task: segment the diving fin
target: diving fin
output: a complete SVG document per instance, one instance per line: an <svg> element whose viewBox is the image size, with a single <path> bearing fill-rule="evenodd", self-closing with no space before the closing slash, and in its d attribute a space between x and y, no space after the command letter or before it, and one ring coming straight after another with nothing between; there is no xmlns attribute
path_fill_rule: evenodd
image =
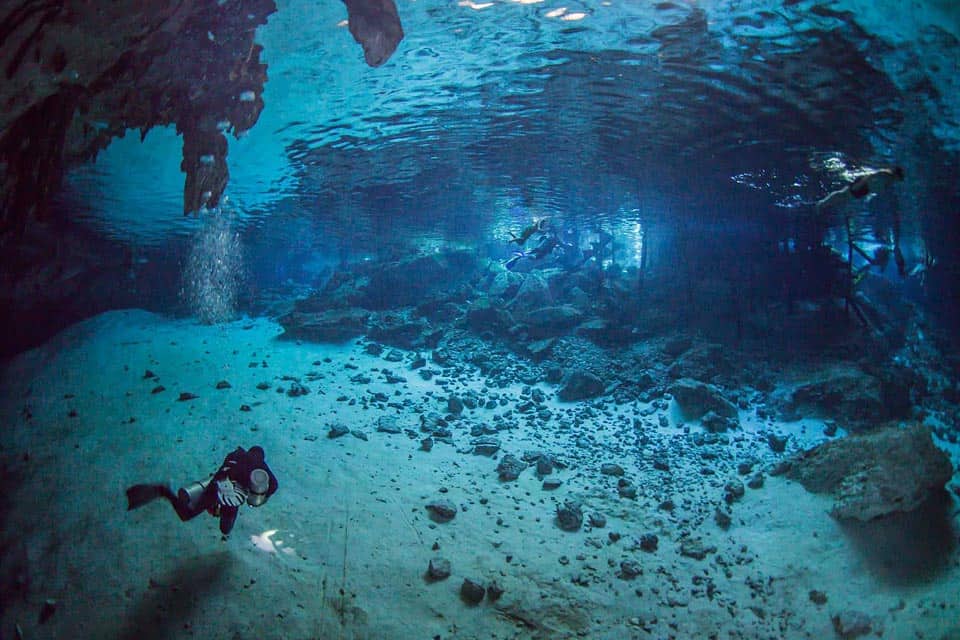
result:
<svg viewBox="0 0 960 640"><path fill-rule="evenodd" d="M160 484L140 484L129 487L126 491L128 503L128 511L137 508L157 498L166 496L170 491L167 486Z"/></svg>

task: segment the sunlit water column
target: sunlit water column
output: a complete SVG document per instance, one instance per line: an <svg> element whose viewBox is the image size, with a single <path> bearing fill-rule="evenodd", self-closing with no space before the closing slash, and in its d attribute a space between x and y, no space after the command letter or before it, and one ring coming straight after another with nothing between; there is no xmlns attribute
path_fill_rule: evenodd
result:
<svg viewBox="0 0 960 640"><path fill-rule="evenodd" d="M229 205L225 204L215 209L201 211L203 223L193 239L190 252L185 265L181 295L201 322L211 324L229 321L235 317L238 291L242 281L244 272L243 250L239 233L234 227L234 217Z"/></svg>

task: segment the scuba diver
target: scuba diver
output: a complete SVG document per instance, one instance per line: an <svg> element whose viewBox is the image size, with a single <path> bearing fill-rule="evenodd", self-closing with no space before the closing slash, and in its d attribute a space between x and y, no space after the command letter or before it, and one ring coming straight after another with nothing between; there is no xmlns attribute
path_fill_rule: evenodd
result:
<svg viewBox="0 0 960 640"><path fill-rule="evenodd" d="M530 225L522 230L519 236L510 231L509 233L511 237L509 241L522 247L529 238L535 233L545 231L549 218L541 218L543 219L536 220Z"/></svg>
<svg viewBox="0 0 960 640"><path fill-rule="evenodd" d="M818 212L826 208L840 207L854 199L863 199L873 195L887 188L895 181L903 181L905 173L902 167L896 166L895 167L876 170L862 175L848 185L827 195L815 204Z"/></svg>
<svg viewBox="0 0 960 640"><path fill-rule="evenodd" d="M254 508L264 504L278 489L277 479L265 461L263 447L255 446L248 451L240 447L227 455L218 471L207 480L194 482L174 493L167 484L138 484L127 489L128 511L140 507L157 498L164 498L168 500L182 521L190 520L204 511L220 518L220 531L225 537L232 530L240 508L245 502Z"/></svg>
<svg viewBox="0 0 960 640"><path fill-rule="evenodd" d="M843 188L830 193L815 204L818 214L825 209L839 208L854 200L867 200L897 181L902 181L905 176L904 168L898 166L867 172ZM894 209L892 224L892 254L900 277L907 277L906 262L900 247L900 231L901 223L899 210ZM880 248L873 257L869 255L849 239L852 250L856 251L867 261L867 265L884 269L889 261L890 249ZM848 236L851 232L851 222L848 216L846 221Z"/></svg>
<svg viewBox="0 0 960 640"><path fill-rule="evenodd" d="M555 233L545 231L536 245L531 249L514 252L512 256L504 262L504 266L509 270L513 270L521 260L531 259L537 261L541 260L552 254L554 250L561 246L560 240Z"/></svg>

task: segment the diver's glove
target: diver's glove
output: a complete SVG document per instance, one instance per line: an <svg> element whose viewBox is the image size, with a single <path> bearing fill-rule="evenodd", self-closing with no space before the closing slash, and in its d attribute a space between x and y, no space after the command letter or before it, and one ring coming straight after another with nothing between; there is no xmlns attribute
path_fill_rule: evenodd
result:
<svg viewBox="0 0 960 640"><path fill-rule="evenodd" d="M217 491L218 501L221 505L231 507L240 507L246 500L246 494L241 487L238 486L229 479L217 480Z"/></svg>

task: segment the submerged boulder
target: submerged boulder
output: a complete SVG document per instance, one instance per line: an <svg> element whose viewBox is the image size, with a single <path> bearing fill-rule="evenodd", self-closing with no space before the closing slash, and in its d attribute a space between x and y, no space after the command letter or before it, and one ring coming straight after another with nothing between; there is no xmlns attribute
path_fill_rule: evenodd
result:
<svg viewBox="0 0 960 640"><path fill-rule="evenodd" d="M827 369L810 380L774 394L774 403L779 407L782 418L797 419L801 417L814 417L835 419L854 429L876 424L888 418L889 414L884 402L881 380L853 366L841 365Z"/></svg>
<svg viewBox="0 0 960 640"><path fill-rule="evenodd" d="M359 336L366 332L369 313L359 309L339 309L313 313L296 311L287 314L279 318L279 322L284 328L284 337L319 342L343 342Z"/></svg>
<svg viewBox="0 0 960 640"><path fill-rule="evenodd" d="M387 314L380 314L370 321L367 333L369 338L399 348L409 350L420 348L434 348L439 337L434 335L428 322L423 319L409 319L403 315Z"/></svg>
<svg viewBox="0 0 960 640"><path fill-rule="evenodd" d="M579 311L570 305L560 305L538 308L524 315L523 320L526 325L529 336L534 339L540 339L563 334L580 323L583 316Z"/></svg>
<svg viewBox="0 0 960 640"><path fill-rule="evenodd" d="M737 407L733 403L726 399L717 387L689 378L680 378L668 389L673 396L683 416L688 419L700 419L710 412L722 418L733 419L738 417Z"/></svg>
<svg viewBox="0 0 960 640"><path fill-rule="evenodd" d="M575 369L568 373L564 380L564 383L558 392L558 398L562 401L575 401L587 399L595 397L601 394L605 388L603 381L595 375L586 370Z"/></svg>
<svg viewBox="0 0 960 640"><path fill-rule="evenodd" d="M473 253L464 251L452 251L448 253L417 255L410 258L379 264L369 275L369 279L360 305L367 309L382 310L417 305L427 298L436 297L442 292L459 286L464 280L475 272L477 267L476 259Z"/></svg>
<svg viewBox="0 0 960 640"><path fill-rule="evenodd" d="M553 304L553 298L546 280L540 275L536 273L530 273L525 275L515 295L506 305L515 313L524 313Z"/></svg>
<svg viewBox="0 0 960 640"><path fill-rule="evenodd" d="M684 349L668 370L668 375L673 379L686 378L694 378L700 380L713 381L716 377L729 374L732 370L732 366L727 358L721 345L711 343ZM683 340L671 340L665 347L665 353L670 354L669 350L678 350L683 344Z"/></svg>
<svg viewBox="0 0 960 640"><path fill-rule="evenodd" d="M791 462L786 476L799 482L810 492L833 494L835 500L831 516L865 521L899 511L910 511L921 505L935 490L941 489L951 478L953 471L949 456L934 445L929 428L922 424L903 429L890 427L868 434L856 435L822 444L801 454Z"/></svg>

